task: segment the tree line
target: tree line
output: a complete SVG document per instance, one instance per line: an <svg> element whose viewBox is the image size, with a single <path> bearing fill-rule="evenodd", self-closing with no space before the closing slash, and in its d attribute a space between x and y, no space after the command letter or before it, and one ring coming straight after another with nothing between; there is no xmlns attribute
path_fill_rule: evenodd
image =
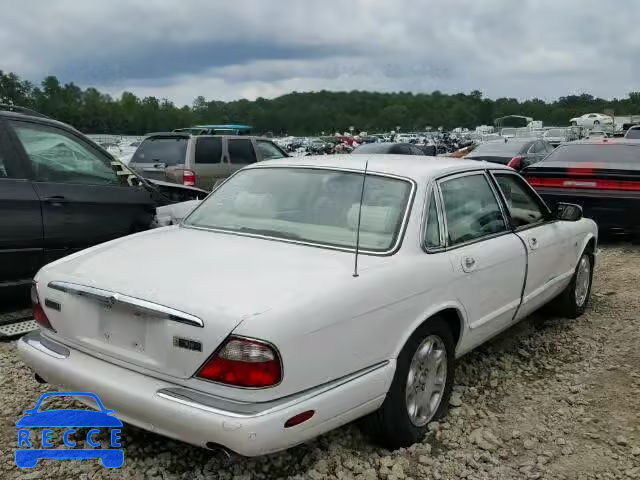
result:
<svg viewBox="0 0 640 480"><path fill-rule="evenodd" d="M140 98L130 92L124 92L118 99L90 87L83 89L73 83L62 84L55 76L48 76L38 85L22 79L17 74L0 71L0 103L10 103L31 108L56 119L69 124L86 133L137 135L206 123L245 123L254 126L257 133L266 133L298 135L319 135L345 131L352 126L358 131L377 132L395 130L398 126L403 131L424 131L426 127L450 129L461 127L472 128L481 124L492 125L495 118L510 115L523 115L542 121L547 125L567 125L570 118L586 113L612 111L617 115L640 114L640 92L632 92L626 98L604 99L587 94L563 96L550 103L537 98L521 101L514 98L488 99L478 90L467 93L447 94L437 91L429 93L382 93L362 91L338 92L294 92L272 99L222 101L208 100L203 96L196 97L191 106L178 106L166 98L146 97Z"/></svg>

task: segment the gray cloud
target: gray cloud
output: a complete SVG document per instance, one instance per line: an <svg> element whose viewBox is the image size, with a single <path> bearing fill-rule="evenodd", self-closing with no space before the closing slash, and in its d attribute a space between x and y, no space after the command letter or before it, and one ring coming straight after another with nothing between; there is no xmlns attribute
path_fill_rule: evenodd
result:
<svg viewBox="0 0 640 480"><path fill-rule="evenodd" d="M252 0L220 1L112 0L98 3L75 0L40 2L26 0L5 6L0 22L0 67L36 81L49 73L84 86L94 86L117 95L128 89L139 95L165 96L181 104L190 103L196 95L219 99L270 97L296 90L329 90L429 91L437 89L446 92L480 90L490 97L508 96L550 98L585 91L605 97L622 96L637 88L640 64L636 59L640 38L635 19L640 16L640 2L629 0L603 2L596 0L403 0Z"/></svg>

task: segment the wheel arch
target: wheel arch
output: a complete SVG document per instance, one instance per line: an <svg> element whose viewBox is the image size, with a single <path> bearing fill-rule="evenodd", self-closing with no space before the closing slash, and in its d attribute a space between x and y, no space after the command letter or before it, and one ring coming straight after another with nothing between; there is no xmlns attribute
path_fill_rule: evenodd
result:
<svg viewBox="0 0 640 480"><path fill-rule="evenodd" d="M578 252L578 256L576 260L576 266L580 259L580 258L585 251L589 251L592 255L593 259L593 263L595 263L596 255L597 243L597 239L595 235L590 232L585 238L582 243L581 247Z"/></svg>
<svg viewBox="0 0 640 480"><path fill-rule="evenodd" d="M396 349L395 356L396 358L414 333L424 325L436 318L441 318L450 326L453 336L457 352L467 328L466 313L462 305L457 302L448 302L431 308L418 318L404 334Z"/></svg>

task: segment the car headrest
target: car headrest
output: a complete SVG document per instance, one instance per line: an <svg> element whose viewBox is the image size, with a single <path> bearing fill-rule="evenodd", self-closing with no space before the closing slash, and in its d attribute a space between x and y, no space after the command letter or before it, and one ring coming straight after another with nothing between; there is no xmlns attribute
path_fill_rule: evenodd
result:
<svg viewBox="0 0 640 480"><path fill-rule="evenodd" d="M272 216L275 212L275 208L273 198L271 194L255 194L243 191L236 196L234 203L234 213L238 215L247 216L259 217L263 216L267 217Z"/></svg>
<svg viewBox="0 0 640 480"><path fill-rule="evenodd" d="M392 233L396 226L397 215L398 211L397 207L383 206L371 206L363 205L361 214L360 227L361 231L376 233ZM352 205L347 215L347 221L350 228L356 231L358 224L359 204Z"/></svg>

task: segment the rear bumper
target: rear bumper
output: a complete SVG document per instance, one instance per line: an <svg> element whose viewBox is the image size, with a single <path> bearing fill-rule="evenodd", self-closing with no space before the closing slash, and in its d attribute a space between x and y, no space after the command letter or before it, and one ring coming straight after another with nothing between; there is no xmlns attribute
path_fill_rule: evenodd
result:
<svg viewBox="0 0 640 480"><path fill-rule="evenodd" d="M239 402L188 389L117 366L51 341L39 332L34 332L22 338L18 345L21 358L48 382L68 390L82 390L96 393L106 408L113 408L120 420L159 434L206 448L207 443L213 443L245 456L257 456L289 448L376 410L382 403L392 379L395 366L393 361L383 362L345 377L295 395L269 402L257 403ZM284 428L284 423L293 416L312 409L316 412L310 420L291 428Z"/></svg>
<svg viewBox="0 0 640 480"><path fill-rule="evenodd" d="M575 203L582 206L585 217L593 219L598 225L600 231L619 231L629 233L640 234L640 195L633 192L591 191L571 189L560 189L536 188L536 190L547 203L553 208L557 202Z"/></svg>

